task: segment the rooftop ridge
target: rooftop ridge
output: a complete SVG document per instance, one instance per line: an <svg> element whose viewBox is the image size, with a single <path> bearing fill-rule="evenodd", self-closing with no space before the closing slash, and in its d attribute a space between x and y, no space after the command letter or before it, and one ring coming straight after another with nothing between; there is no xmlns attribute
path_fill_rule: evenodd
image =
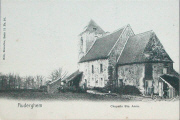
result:
<svg viewBox="0 0 180 120"><path fill-rule="evenodd" d="M143 35L149 32L155 33L154 32L153 30L150 30L148 31L136 34L133 36L132 37L139 35Z"/></svg>
<svg viewBox="0 0 180 120"><path fill-rule="evenodd" d="M126 27L127 26L129 25L126 25L116 30L111 33L105 35L97 38L96 41L101 38L103 38L113 34L114 33Z"/></svg>
<svg viewBox="0 0 180 120"><path fill-rule="evenodd" d="M124 26L123 30L119 37L116 41L116 42L112 48L109 52L107 56L109 56L114 48L118 41L121 37L124 32L129 25L129 24L125 26ZM121 29L120 28L120 30L121 30Z"/></svg>

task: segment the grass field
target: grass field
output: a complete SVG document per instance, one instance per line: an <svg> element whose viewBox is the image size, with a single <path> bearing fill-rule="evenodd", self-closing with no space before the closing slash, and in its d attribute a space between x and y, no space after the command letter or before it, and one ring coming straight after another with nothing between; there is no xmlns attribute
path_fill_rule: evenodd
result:
<svg viewBox="0 0 180 120"><path fill-rule="evenodd" d="M12 92L0 92L0 98L12 99L23 100L64 100L62 101L71 100L82 100L99 101L126 101L133 100L128 98L130 97L124 96L119 96L121 95L116 96L112 96L108 95L109 96L102 95L98 95L86 93L73 93L69 92L65 93L57 93L49 94L45 92L30 92L26 91L22 92L16 92L10 91Z"/></svg>
<svg viewBox="0 0 180 120"><path fill-rule="evenodd" d="M9 92L5 91L7 92L0 92L0 99L6 99L23 100L46 100L51 101L56 100L65 101L74 100L97 101L154 101L154 100L149 97L136 96L130 95L119 95L115 96L107 95L102 95L86 93L73 93L69 92L63 93L57 93L49 94L46 92L41 92L23 91L7 91ZM156 99L155 101L170 101L173 99ZM178 98L174 99L175 100L179 100L179 96Z"/></svg>

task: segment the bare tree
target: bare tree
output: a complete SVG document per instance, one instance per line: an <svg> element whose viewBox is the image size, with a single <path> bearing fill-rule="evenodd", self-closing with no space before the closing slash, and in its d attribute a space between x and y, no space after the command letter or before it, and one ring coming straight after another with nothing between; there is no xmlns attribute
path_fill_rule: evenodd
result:
<svg viewBox="0 0 180 120"><path fill-rule="evenodd" d="M33 85L35 85L34 81L34 77L32 76L27 76L25 79L25 88L28 89L32 89L36 87Z"/></svg>
<svg viewBox="0 0 180 120"><path fill-rule="evenodd" d="M21 77L18 75L16 75L16 84L19 90L21 88L22 82Z"/></svg>
<svg viewBox="0 0 180 120"><path fill-rule="evenodd" d="M0 89L5 90L6 88L7 90L9 86L8 83L8 79L7 75L1 74L0 77L0 83L1 81Z"/></svg>
<svg viewBox="0 0 180 120"><path fill-rule="evenodd" d="M59 68L55 70L50 74L49 79L51 79L51 81L57 80L61 80L65 78L68 72L62 69L63 68ZM61 82L60 81L60 83L61 83Z"/></svg>
<svg viewBox="0 0 180 120"><path fill-rule="evenodd" d="M36 88L40 88L40 85L41 87L44 80L44 76L38 75L37 75L33 78L35 78L36 84Z"/></svg>
<svg viewBox="0 0 180 120"><path fill-rule="evenodd" d="M15 75L13 73L9 73L8 75L7 73L7 77L9 82L9 89L14 89L15 87Z"/></svg>
<svg viewBox="0 0 180 120"><path fill-rule="evenodd" d="M4 74L0 73L0 86L3 90L4 88L9 89L15 89L19 88L20 90L22 83L22 78L17 74L12 73Z"/></svg>

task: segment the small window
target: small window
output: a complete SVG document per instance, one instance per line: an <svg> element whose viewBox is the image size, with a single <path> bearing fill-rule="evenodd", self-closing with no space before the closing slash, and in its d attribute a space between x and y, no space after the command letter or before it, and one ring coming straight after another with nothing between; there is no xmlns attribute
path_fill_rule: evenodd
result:
<svg viewBox="0 0 180 120"><path fill-rule="evenodd" d="M90 80L88 80L88 87L90 87Z"/></svg>
<svg viewBox="0 0 180 120"><path fill-rule="evenodd" d="M96 29L98 28L93 28L94 31L98 30Z"/></svg>
<svg viewBox="0 0 180 120"><path fill-rule="evenodd" d="M94 66L92 64L92 73L94 73Z"/></svg>
<svg viewBox="0 0 180 120"><path fill-rule="evenodd" d="M83 45L83 38L81 36L81 45Z"/></svg>
<svg viewBox="0 0 180 120"><path fill-rule="evenodd" d="M164 63L164 67L168 67L168 63Z"/></svg>
<svg viewBox="0 0 180 120"><path fill-rule="evenodd" d="M96 78L95 83L97 87L98 85L98 80Z"/></svg>
<svg viewBox="0 0 180 120"><path fill-rule="evenodd" d="M83 80L85 81L84 84L86 87L87 85L87 79Z"/></svg>
<svg viewBox="0 0 180 120"><path fill-rule="evenodd" d="M100 64L100 73L104 72L103 71L103 64Z"/></svg>
<svg viewBox="0 0 180 120"><path fill-rule="evenodd" d="M163 68L163 74L167 74L167 68Z"/></svg>
<svg viewBox="0 0 180 120"><path fill-rule="evenodd" d="M100 80L101 83L101 86L103 86L103 78L101 78L101 82Z"/></svg>

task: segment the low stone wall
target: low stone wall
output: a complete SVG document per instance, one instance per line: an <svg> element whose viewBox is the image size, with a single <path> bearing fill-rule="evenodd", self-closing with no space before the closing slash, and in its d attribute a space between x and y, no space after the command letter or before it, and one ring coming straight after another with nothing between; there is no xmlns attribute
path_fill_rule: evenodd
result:
<svg viewBox="0 0 180 120"><path fill-rule="evenodd" d="M58 88L59 88L61 84L61 80L56 80L58 81L54 81L54 82L47 85L47 92L49 93L53 93L58 92Z"/></svg>

